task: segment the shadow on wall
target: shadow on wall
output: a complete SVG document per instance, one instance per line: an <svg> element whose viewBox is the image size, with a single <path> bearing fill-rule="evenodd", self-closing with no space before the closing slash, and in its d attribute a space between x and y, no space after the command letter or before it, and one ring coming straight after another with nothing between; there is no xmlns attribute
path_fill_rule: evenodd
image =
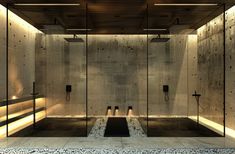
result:
<svg viewBox="0 0 235 154"><path fill-rule="evenodd" d="M138 106L139 100L144 94L139 92L140 86L143 82L147 83L145 79L146 73L141 75L143 66L146 68L146 36L136 35L90 35L89 38L88 56L89 62L89 70L88 74L89 78L88 86L89 92L89 102L88 102L90 113L88 114L100 115L104 115L107 106L119 106L119 115L126 115L126 111L129 106L133 106L136 115L138 112ZM143 77L141 80L140 76Z"/></svg>
<svg viewBox="0 0 235 154"><path fill-rule="evenodd" d="M182 35L167 35L163 37L167 38L171 38L166 41L162 42L151 42L149 45L149 115L179 115L186 116L187 114L187 54L187 50L188 39L188 35ZM163 91L163 85L168 85L169 87L168 97L167 100L165 94ZM151 36L150 39L155 38L155 36Z"/></svg>

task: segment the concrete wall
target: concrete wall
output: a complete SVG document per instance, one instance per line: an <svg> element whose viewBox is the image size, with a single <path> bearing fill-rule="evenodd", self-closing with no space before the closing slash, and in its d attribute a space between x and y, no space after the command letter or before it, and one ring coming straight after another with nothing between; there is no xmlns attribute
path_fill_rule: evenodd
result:
<svg viewBox="0 0 235 154"><path fill-rule="evenodd" d="M0 30L1 28L0 35L0 73L1 71L0 80L0 102L6 100L6 40L6 32L5 34L6 28L6 10L1 4L0 7ZM4 121L7 119L5 118L1 118L4 117L6 115L6 111L4 107L0 107L0 118L1 116L0 122ZM6 127L1 127L0 125L0 138L6 137Z"/></svg>
<svg viewBox="0 0 235 154"><path fill-rule="evenodd" d="M35 80L35 62L36 40L36 34L42 33L25 21L10 11L8 11L8 22L9 22L8 26L9 30L8 37L9 42L8 43L8 61L7 61L6 58L6 9L0 4L0 27L1 31L0 32L0 69L1 73L0 78L0 101L6 100L6 64L8 63L8 88L9 86L8 95L9 95L8 99L13 99L22 98L30 96L33 90L33 83ZM17 113L26 109L33 108L32 99L26 106L23 102L16 105L9 106L9 115L13 113ZM5 106L0 107L0 114L1 120L5 120L3 116L5 116L6 110ZM4 133L4 128L0 128L0 132ZM1 137L4 134L0 134Z"/></svg>
<svg viewBox="0 0 235 154"><path fill-rule="evenodd" d="M235 102L234 104L235 98L235 7L233 7L227 11L226 14L226 126L235 130L235 122L234 124L235 116Z"/></svg>
<svg viewBox="0 0 235 154"><path fill-rule="evenodd" d="M89 45L88 49L88 108L89 114L94 115L105 115L108 106L112 106L112 110L115 106L119 106L119 115L126 115L128 106L133 106L133 110L134 114L138 114L139 104L146 109L146 78L147 74L146 69L146 50L147 52L146 43L146 35L92 35L94 36L88 36Z"/></svg>
<svg viewBox="0 0 235 154"><path fill-rule="evenodd" d="M197 46L198 36L196 35L190 35L188 39L189 39L190 44L188 44L188 116L197 116L197 103L196 99L192 95L196 90L199 94L198 88L197 90L198 74L198 59Z"/></svg>
<svg viewBox="0 0 235 154"><path fill-rule="evenodd" d="M35 51L36 37L37 33L41 33L38 30L20 18L9 11L9 39L8 52L9 56L8 61L9 69L8 67L9 75L9 99L13 98L15 96L16 98L28 96L32 93L33 85L34 80L35 82Z"/></svg>
<svg viewBox="0 0 235 154"><path fill-rule="evenodd" d="M64 38L72 38L72 35L46 35L44 39L44 46L45 50L42 52L45 56L38 56L43 66L42 65L35 69L42 72L44 77L40 78L39 76L39 83L47 83L41 88L45 87L45 93L47 100L46 104L47 108L47 116L81 116L86 114L86 104L86 90L85 59L85 42L81 42L71 43L67 42ZM66 93L66 85L72 85L72 92L68 95ZM68 96L66 100L66 95Z"/></svg>
<svg viewBox="0 0 235 154"><path fill-rule="evenodd" d="M171 39L166 42L151 42L150 40L149 47L149 116L187 116L188 108L188 84L187 79L188 65L187 57L188 59L188 50L194 50L194 46L190 46L190 44L193 43L192 37L189 41L190 36L186 35L182 35L178 34L180 35L175 35L163 36ZM169 85L169 90L168 94L163 93L163 85ZM151 40L154 36L151 36L150 39ZM189 45L191 49L187 49Z"/></svg>
<svg viewBox="0 0 235 154"><path fill-rule="evenodd" d="M106 115L107 106L115 107L119 105L119 115L125 115L129 106L133 106L133 114L146 116L147 106L147 52L146 35L88 35L88 115ZM194 50L196 39L186 35L171 35L169 43L149 43L149 110L150 115L176 115L187 116L188 107L187 82L187 66L188 50ZM85 96L86 88L85 83L86 79L85 64L85 44L72 44L68 45L64 40L65 36L61 35L46 35L47 79L47 105L50 109L47 114L51 116L60 115L71 115L84 114L85 110ZM65 84L71 84L73 88L70 102L66 101ZM163 84L168 84L170 89L169 96L169 100L165 101L165 96L162 90ZM190 44L193 39L194 46Z"/></svg>
<svg viewBox="0 0 235 154"><path fill-rule="evenodd" d="M6 38L6 10L1 4L0 7L0 30L1 28L0 37L0 73L1 71L0 80L0 101L2 101L6 99L6 40L5 42Z"/></svg>
<svg viewBox="0 0 235 154"><path fill-rule="evenodd" d="M223 95L224 79L224 67L223 62L224 64L223 57L224 52L223 45L224 44L223 37L223 15L216 18L205 25L198 29L198 61L197 59L198 64L198 68L197 91L202 94L200 101L200 116L221 124L223 124L223 103L224 93Z"/></svg>

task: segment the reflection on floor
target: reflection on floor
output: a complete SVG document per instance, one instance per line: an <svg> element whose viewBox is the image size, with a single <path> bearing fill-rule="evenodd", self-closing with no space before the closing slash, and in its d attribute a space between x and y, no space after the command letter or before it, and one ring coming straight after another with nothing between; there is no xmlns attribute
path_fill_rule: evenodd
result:
<svg viewBox="0 0 235 154"><path fill-rule="evenodd" d="M28 127L10 136L13 137L85 137L87 132L86 125L86 118L45 118L37 123L35 128L33 128L33 126ZM92 123L90 121L93 119L89 119L89 120L87 123L88 125L92 125Z"/></svg>
<svg viewBox="0 0 235 154"><path fill-rule="evenodd" d="M194 121L188 118L148 118L148 135L152 137L220 137L222 136L213 131L199 124L199 125Z"/></svg>
<svg viewBox="0 0 235 154"><path fill-rule="evenodd" d="M87 127L86 126L86 118L47 118L42 120L38 122L35 129L31 126L24 129L10 136L13 137L83 137L87 136L88 131L88 137L104 137L105 130L107 122L108 117L100 117L95 122L95 118L88 118ZM148 135L151 137L220 137L222 136L205 127L201 125L197 125L196 121L186 118L149 118L148 127ZM141 122L142 126L140 124L138 119L134 117L126 117L129 132L131 137L146 137L146 135L142 128L146 128L142 125L147 123L145 122Z"/></svg>

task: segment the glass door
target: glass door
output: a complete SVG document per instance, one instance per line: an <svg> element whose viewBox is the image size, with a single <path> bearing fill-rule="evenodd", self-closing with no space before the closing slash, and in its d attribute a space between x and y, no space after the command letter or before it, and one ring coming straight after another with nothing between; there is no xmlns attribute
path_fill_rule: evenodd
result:
<svg viewBox="0 0 235 154"><path fill-rule="evenodd" d="M148 77L148 136L165 137L212 137L223 136L224 132L224 81L224 61L223 57L224 53L224 19L223 14L224 12L223 5L216 5L210 4L206 6L202 4L196 5L190 3L186 5L180 4L176 5L171 3L155 3L149 2L149 12L148 25L149 31L148 44L148 69L149 67ZM200 11L201 15L186 13ZM207 19L208 22L202 19ZM165 24L165 27L160 26Z"/></svg>
<svg viewBox="0 0 235 154"><path fill-rule="evenodd" d="M8 19L9 23L8 27L9 35L8 53L9 55L8 61L9 83L9 116L17 115L16 124L12 125L8 124L10 136L37 137L72 137L87 136L86 99L86 7L86 3L69 2L53 3L49 1L44 3L40 1L34 3L15 3L9 4ZM11 107L10 103L18 106L16 108ZM11 128L15 129L10 133Z"/></svg>

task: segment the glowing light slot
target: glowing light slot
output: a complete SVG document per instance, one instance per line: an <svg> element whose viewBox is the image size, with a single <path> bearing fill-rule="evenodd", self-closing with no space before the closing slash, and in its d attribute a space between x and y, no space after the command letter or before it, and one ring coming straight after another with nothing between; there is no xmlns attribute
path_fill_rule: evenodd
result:
<svg viewBox="0 0 235 154"><path fill-rule="evenodd" d="M65 29L68 31L91 31L93 29Z"/></svg>
<svg viewBox="0 0 235 154"><path fill-rule="evenodd" d="M156 3L153 5L158 6L218 6L218 4L214 3Z"/></svg>
<svg viewBox="0 0 235 154"><path fill-rule="evenodd" d="M107 109L106 116L111 116L112 115L112 111L111 106L108 106Z"/></svg>
<svg viewBox="0 0 235 154"><path fill-rule="evenodd" d="M17 99L17 97L16 96L12 96L12 99Z"/></svg>
<svg viewBox="0 0 235 154"><path fill-rule="evenodd" d="M16 3L13 5L18 6L78 6L81 4L77 3Z"/></svg>
<svg viewBox="0 0 235 154"><path fill-rule="evenodd" d="M9 124L9 134L13 134L13 133L18 131L28 126L33 124L33 114L13 122ZM26 106L30 104L32 104L32 100L27 100L29 101L25 101L15 104L10 104L9 107L9 111L14 111L17 109L21 108L21 106ZM8 117L10 119L17 117L18 117L29 112L31 112L34 110L31 108L27 108L29 109L22 110L15 112L9 114ZM45 105L45 98L37 98L36 100L36 104L37 108L44 107ZM36 115L36 121L38 121L44 118L45 118L46 113L44 109L43 111L37 112ZM2 138L6 137L6 125L0 127L0 138ZM4 113L6 111L6 106L2 106L1 108L0 106L0 112ZM6 119L6 115L4 114L4 115L0 117L0 121L5 121Z"/></svg>
<svg viewBox="0 0 235 154"><path fill-rule="evenodd" d="M133 110L132 106L128 106L127 116L132 116L133 114Z"/></svg>
<svg viewBox="0 0 235 154"><path fill-rule="evenodd" d="M167 29L144 29L144 31L167 31Z"/></svg>
<svg viewBox="0 0 235 154"><path fill-rule="evenodd" d="M209 128L222 135L223 135L224 127L223 125L217 123L203 117L199 116L199 123ZM225 131L226 135L230 137L235 138L235 130L231 129L232 128L225 127ZM195 121L196 121L197 117L195 116L190 116L189 118Z"/></svg>
<svg viewBox="0 0 235 154"><path fill-rule="evenodd" d="M114 115L117 116L119 115L119 107L117 106L115 106Z"/></svg>
<svg viewBox="0 0 235 154"><path fill-rule="evenodd" d="M14 134L14 133L19 131L33 124L33 114L31 115L21 119L9 124L8 127L9 131L9 135ZM41 112L36 113L36 122L37 122L45 118L45 111L41 111Z"/></svg>

